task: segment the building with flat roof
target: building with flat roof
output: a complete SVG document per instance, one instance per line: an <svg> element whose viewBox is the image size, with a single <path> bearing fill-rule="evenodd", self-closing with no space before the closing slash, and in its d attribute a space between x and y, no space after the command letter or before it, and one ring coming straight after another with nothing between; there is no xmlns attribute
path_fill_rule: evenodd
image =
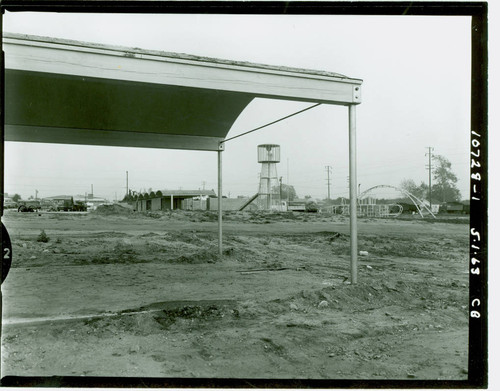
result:
<svg viewBox="0 0 500 391"><path fill-rule="evenodd" d="M134 209L138 211L148 211L167 210L182 209L182 201L186 199L200 198L216 198L217 196L214 190L159 190L155 192L137 194L133 196Z"/></svg>

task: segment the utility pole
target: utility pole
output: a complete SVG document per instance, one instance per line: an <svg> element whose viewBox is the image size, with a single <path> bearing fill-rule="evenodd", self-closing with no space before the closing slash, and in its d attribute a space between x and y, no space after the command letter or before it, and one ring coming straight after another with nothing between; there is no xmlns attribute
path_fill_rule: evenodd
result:
<svg viewBox="0 0 500 391"><path fill-rule="evenodd" d="M287 158L287 182L286 184L288 185L287 192L287 200L289 203L290 199L289 197L290 193L290 187L289 170L289 158Z"/></svg>
<svg viewBox="0 0 500 391"><path fill-rule="evenodd" d="M205 190L206 181L204 181L202 182L203 190Z"/></svg>
<svg viewBox="0 0 500 391"><path fill-rule="evenodd" d="M327 174L327 181L328 195L327 199L330 200L330 176L332 168L333 167L329 165L325 166L325 167Z"/></svg>
<svg viewBox="0 0 500 391"><path fill-rule="evenodd" d="M129 193L128 177L128 171L126 171L126 197L128 197Z"/></svg>
<svg viewBox="0 0 500 391"><path fill-rule="evenodd" d="M431 147L425 147L428 149L428 153L426 153L426 157L428 154L429 158L429 162L427 168L428 168L429 194L429 202L431 212L432 210L432 191L431 183L432 163L432 151L435 149Z"/></svg>

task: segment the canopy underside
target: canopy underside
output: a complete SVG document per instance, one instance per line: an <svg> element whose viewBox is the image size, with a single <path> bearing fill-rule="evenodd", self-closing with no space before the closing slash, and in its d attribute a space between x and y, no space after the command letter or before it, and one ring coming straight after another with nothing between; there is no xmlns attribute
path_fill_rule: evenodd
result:
<svg viewBox="0 0 500 391"><path fill-rule="evenodd" d="M161 85L124 81L13 70L5 70L6 139L12 141L25 141L66 143L167 148L217 150L219 142L223 140L238 116L254 97L250 95L227 91L210 90L178 86Z"/></svg>
<svg viewBox="0 0 500 391"><path fill-rule="evenodd" d="M256 97L260 97L346 105L359 104L361 100L360 80L333 73L246 63L130 48L116 47L50 38L5 33L2 40L5 58L5 141L18 141L99 145L204 150L221 150L221 143L244 108Z"/></svg>

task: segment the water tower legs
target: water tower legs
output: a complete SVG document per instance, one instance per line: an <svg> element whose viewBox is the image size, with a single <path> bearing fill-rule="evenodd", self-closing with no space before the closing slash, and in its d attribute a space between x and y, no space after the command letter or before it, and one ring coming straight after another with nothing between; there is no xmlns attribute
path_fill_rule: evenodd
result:
<svg viewBox="0 0 500 391"><path fill-rule="evenodd" d="M271 179L270 174L271 176L270 169L270 164L268 164L268 168L267 185L267 193L268 191L267 198L267 209L270 210L271 208Z"/></svg>

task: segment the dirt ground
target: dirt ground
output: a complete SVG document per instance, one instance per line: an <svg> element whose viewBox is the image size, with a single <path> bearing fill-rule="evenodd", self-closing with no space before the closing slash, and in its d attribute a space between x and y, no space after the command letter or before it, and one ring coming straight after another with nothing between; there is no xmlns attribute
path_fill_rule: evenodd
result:
<svg viewBox="0 0 500 391"><path fill-rule="evenodd" d="M418 219L359 219L359 250L369 254L359 257L358 285L349 283L349 218L320 214L226 213L224 217L224 256L217 258L217 214L209 212L133 213L115 207L87 214L7 212L3 219L12 239L13 265L3 285L2 376L81 376L304 379L412 379L467 380L468 344L468 221L458 218L434 222ZM43 229L50 240L46 242L36 241Z"/></svg>

